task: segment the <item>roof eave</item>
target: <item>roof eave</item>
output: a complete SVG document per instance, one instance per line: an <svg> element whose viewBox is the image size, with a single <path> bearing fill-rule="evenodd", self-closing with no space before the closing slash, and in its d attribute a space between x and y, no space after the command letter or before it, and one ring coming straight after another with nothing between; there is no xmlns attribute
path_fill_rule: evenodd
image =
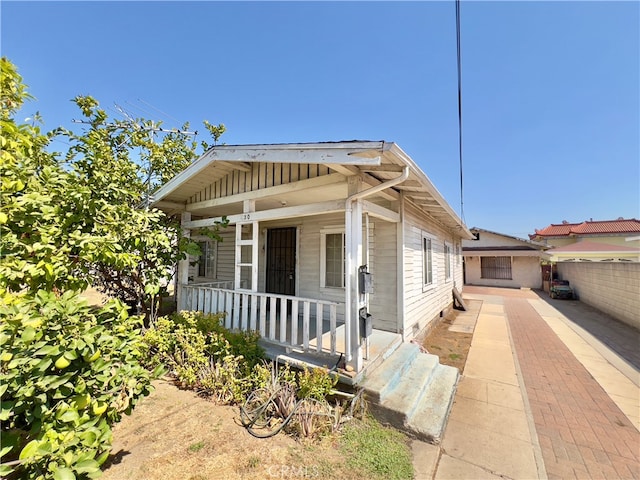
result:
<svg viewBox="0 0 640 480"><path fill-rule="evenodd" d="M456 226L457 232L462 239L472 240L474 237L470 230L458 216L426 175L408 155L395 143L389 143L389 150L414 173L422 185L428 192L438 203L441 208L453 219Z"/></svg>

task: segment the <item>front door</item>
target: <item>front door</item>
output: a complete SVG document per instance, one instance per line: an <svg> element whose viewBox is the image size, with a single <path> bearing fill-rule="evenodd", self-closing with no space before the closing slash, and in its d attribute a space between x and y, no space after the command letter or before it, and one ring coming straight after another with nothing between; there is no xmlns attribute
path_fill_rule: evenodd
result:
<svg viewBox="0 0 640 480"><path fill-rule="evenodd" d="M296 227L294 227L268 229L267 233L266 264L266 292L271 293L295 296L296 252Z"/></svg>

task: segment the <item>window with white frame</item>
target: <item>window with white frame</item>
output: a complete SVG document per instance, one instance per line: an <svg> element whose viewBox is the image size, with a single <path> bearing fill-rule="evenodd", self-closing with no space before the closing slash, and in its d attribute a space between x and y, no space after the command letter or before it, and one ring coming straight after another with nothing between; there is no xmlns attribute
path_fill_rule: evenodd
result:
<svg viewBox="0 0 640 480"><path fill-rule="evenodd" d="M426 287L433 285L434 281L433 268L433 240L429 236L423 235L422 237L422 241L423 277L423 286Z"/></svg>
<svg viewBox="0 0 640 480"><path fill-rule="evenodd" d="M206 278L216 278L216 263L217 241L203 241L198 243L201 253L198 259L198 276Z"/></svg>
<svg viewBox="0 0 640 480"><path fill-rule="evenodd" d="M481 278L486 279L512 279L512 265L510 256L503 256L501 257L481 257Z"/></svg>
<svg viewBox="0 0 640 480"><path fill-rule="evenodd" d="M326 229L321 231L321 258L320 273L321 287L344 288L345 284L345 236L344 229Z"/></svg>
<svg viewBox="0 0 640 480"><path fill-rule="evenodd" d="M452 249L450 244L446 243L445 242L444 246L444 250L445 272L445 277L446 281L451 279L452 264Z"/></svg>

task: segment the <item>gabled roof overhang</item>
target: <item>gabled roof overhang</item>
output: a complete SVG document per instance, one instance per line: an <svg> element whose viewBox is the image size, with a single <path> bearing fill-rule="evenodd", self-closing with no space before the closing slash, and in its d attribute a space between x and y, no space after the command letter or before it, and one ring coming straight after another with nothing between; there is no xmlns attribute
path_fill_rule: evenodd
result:
<svg viewBox="0 0 640 480"><path fill-rule="evenodd" d="M409 156L395 143L380 141L346 141L340 142L246 145L226 145L214 146L162 187L154 193L152 205L161 208L170 208L175 211L184 210L191 195L235 170L250 171L252 162L312 164L324 165L336 172L347 176L361 174L382 182L396 178L405 166L409 168L409 176L406 181L391 188L419 207L429 217L463 238L472 239L473 235L425 174Z"/></svg>

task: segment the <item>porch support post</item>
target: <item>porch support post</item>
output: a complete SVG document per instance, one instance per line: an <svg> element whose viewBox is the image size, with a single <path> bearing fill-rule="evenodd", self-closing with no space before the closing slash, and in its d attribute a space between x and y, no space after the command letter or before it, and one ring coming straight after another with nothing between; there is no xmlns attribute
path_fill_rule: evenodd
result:
<svg viewBox="0 0 640 480"><path fill-rule="evenodd" d="M188 285L190 259L187 254L187 258L178 261L177 278L176 305L178 311L182 310L186 308L186 303L184 298L182 285ZM191 221L191 212L181 212L181 225ZM183 227L182 233L185 238L190 238L191 230Z"/></svg>
<svg viewBox="0 0 640 480"><path fill-rule="evenodd" d="M363 368L363 359L360 338L358 313L360 305L358 286L358 268L362 259L362 200L356 199L354 200L347 200L345 214L345 305L345 331L346 363L357 372ZM360 183L356 177L351 188L357 189Z"/></svg>

